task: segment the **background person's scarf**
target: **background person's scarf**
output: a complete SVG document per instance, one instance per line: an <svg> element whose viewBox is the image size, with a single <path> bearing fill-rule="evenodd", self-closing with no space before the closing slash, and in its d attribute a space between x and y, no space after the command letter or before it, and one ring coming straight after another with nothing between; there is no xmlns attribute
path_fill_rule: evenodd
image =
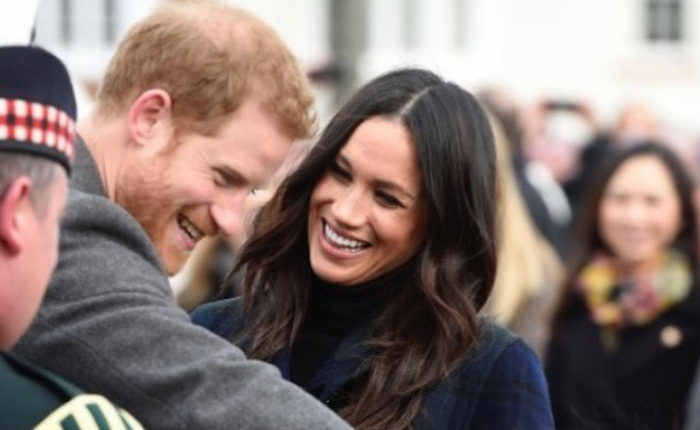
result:
<svg viewBox="0 0 700 430"><path fill-rule="evenodd" d="M619 329L632 325L643 325L652 321L660 314L685 298L691 290L692 278L688 260L679 252L671 250L658 255L659 263L655 272L643 277L621 277L616 270L612 258L603 254L597 254L582 270L577 280L577 289L584 298L592 319L598 325L614 329Z"/></svg>

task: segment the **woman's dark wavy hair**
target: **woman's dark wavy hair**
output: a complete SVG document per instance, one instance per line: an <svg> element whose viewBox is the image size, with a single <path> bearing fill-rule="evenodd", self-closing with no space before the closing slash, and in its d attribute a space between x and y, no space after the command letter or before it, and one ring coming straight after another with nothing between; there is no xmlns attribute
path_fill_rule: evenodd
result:
<svg viewBox="0 0 700 430"><path fill-rule="evenodd" d="M275 195L258 215L253 233L240 255L235 271L245 270L243 289L244 322L241 336L249 346L248 351L252 358L268 359L280 350L293 344L305 315L312 276L309 260L307 229L310 196L315 186L357 127L368 118L376 116L398 119L410 132L417 147L427 219L427 240L415 257L415 272L377 321L376 331L368 344L372 352L366 384L340 413L352 426L363 429L406 429L418 413L426 390L447 376L461 361L478 336L477 313L490 294L495 274L494 225L495 159L493 139L485 113L471 94L427 71L407 69L384 74L363 86L334 116L301 166L283 182Z"/></svg>
<svg viewBox="0 0 700 430"><path fill-rule="evenodd" d="M583 268L591 259L596 252L613 253L600 235L600 229L598 216L599 208L609 181L624 163L634 158L645 156L653 156L663 164L671 176L673 185L680 202L681 208L682 225L670 247L682 253L688 260L694 280L697 278L698 260L698 235L696 209L693 200L695 185L686 168L672 150L658 142L652 141L644 141L617 153L602 167L589 190L585 203L581 220L577 230L578 241L581 247L567 275L563 299L555 318L555 326L558 325L572 299L578 275Z"/></svg>

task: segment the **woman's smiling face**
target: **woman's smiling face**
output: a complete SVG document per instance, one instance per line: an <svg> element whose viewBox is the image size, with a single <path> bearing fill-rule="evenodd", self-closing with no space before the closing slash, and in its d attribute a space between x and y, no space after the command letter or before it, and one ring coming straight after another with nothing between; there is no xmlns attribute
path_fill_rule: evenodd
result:
<svg viewBox="0 0 700 430"><path fill-rule="evenodd" d="M627 266L643 266L654 261L657 256L671 245L682 225L681 202L668 169L656 156L644 155L631 158L622 164L612 176L605 189L599 209L599 227L600 235L615 256Z"/></svg>
<svg viewBox="0 0 700 430"><path fill-rule="evenodd" d="M418 158L414 142L408 130L398 119L371 117L359 125L314 188L310 199L308 220L310 265L315 274L325 281L345 285L351 285L374 279L408 261L424 242L426 233L425 207Z"/></svg>

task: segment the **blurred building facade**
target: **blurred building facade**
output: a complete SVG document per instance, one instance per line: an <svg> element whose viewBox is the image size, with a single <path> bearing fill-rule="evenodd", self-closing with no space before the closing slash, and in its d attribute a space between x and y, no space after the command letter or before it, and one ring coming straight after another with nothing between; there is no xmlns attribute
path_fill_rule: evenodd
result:
<svg viewBox="0 0 700 430"><path fill-rule="evenodd" d="M486 85L503 86L525 101L543 97L587 100L605 118L612 118L622 104L630 100L642 101L652 107L664 123L697 134L700 130L696 106L700 96L700 33L695 29L700 21L700 4L696 0L287 0L230 0L229 3L251 10L276 28L309 70L317 71L319 106L324 119L351 88L379 73L398 66L425 66L471 89ZM37 42L62 55L78 80L92 86L97 82L117 42L127 28L164 0L42 0L37 23Z"/></svg>

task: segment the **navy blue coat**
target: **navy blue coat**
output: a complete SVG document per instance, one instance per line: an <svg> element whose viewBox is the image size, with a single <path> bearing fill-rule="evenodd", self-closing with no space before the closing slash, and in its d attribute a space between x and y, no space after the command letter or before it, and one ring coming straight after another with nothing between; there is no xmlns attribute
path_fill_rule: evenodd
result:
<svg viewBox="0 0 700 430"><path fill-rule="evenodd" d="M430 390L424 400L422 411L413 422L414 429L487 429L491 430L538 429L554 429L546 384L541 365L537 357L524 342L505 329L485 320L482 324L481 337L462 364L446 379ZM333 355L312 378L310 383L319 394L317 398L333 407L332 398L365 370L361 364L370 352L362 344L371 332L371 327L367 326L358 330L343 341ZM240 312L240 302L236 299L228 299L204 305L191 314L192 321L223 337L231 340L237 332ZM270 361L280 369L284 378L290 379L289 350L282 350Z"/></svg>
<svg viewBox="0 0 700 430"><path fill-rule="evenodd" d="M606 349L601 341L601 330L591 319L583 299L576 296L562 316L550 343L546 369L551 391L557 428L561 430L670 430L682 428L686 407L687 396L700 354L700 289L694 287L690 295L684 300L646 325L630 327L619 333L618 348L612 351Z"/></svg>

